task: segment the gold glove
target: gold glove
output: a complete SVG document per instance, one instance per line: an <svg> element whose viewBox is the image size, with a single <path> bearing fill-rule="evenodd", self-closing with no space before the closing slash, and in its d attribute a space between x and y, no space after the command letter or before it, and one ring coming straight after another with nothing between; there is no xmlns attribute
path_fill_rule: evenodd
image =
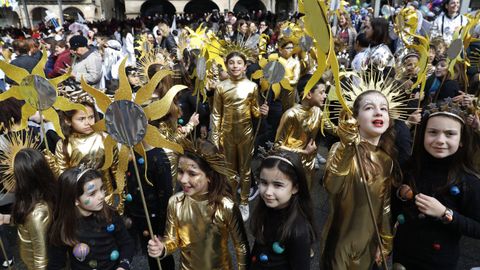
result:
<svg viewBox="0 0 480 270"><path fill-rule="evenodd" d="M339 137L341 142L345 145L350 145L354 144L358 145L360 143L360 139L358 131L358 124L355 118L350 114L344 110L341 110L339 118L339 122L337 132L338 137Z"/></svg>

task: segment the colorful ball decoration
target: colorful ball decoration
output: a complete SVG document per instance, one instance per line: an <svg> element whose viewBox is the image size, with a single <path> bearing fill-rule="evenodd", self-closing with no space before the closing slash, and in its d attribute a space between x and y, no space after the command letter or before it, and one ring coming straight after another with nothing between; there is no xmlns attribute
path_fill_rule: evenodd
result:
<svg viewBox="0 0 480 270"><path fill-rule="evenodd" d="M451 187L450 190L451 195L456 196L459 194L460 194L460 188L459 190L458 186L455 185Z"/></svg>
<svg viewBox="0 0 480 270"><path fill-rule="evenodd" d="M117 250L113 250L110 255L110 259L111 261L115 261L118 260L119 256L119 252Z"/></svg>
<svg viewBox="0 0 480 270"><path fill-rule="evenodd" d="M279 242L274 242L272 245L272 247L273 251L277 254L282 254L285 250L285 248L281 246Z"/></svg>
<svg viewBox="0 0 480 270"><path fill-rule="evenodd" d="M72 252L75 258L81 262L83 262L89 253L90 251L90 249L88 245L84 243L79 243L75 245Z"/></svg>
<svg viewBox="0 0 480 270"><path fill-rule="evenodd" d="M260 253L259 260L262 262L267 262L268 260L268 256L266 254L262 253L261 255Z"/></svg>
<svg viewBox="0 0 480 270"><path fill-rule="evenodd" d="M399 224L404 224L405 222L405 216L403 214L399 214L397 217L397 220Z"/></svg>
<svg viewBox="0 0 480 270"><path fill-rule="evenodd" d="M110 233L111 233L115 231L115 225L113 224L109 224L108 226L107 224L106 231Z"/></svg>
<svg viewBox="0 0 480 270"><path fill-rule="evenodd" d="M145 161L143 157L142 157L138 159L138 163L141 165L145 163Z"/></svg>
<svg viewBox="0 0 480 270"><path fill-rule="evenodd" d="M132 195L131 194L127 194L125 198L125 199L127 202L131 202L133 199Z"/></svg>
<svg viewBox="0 0 480 270"><path fill-rule="evenodd" d="M400 200L405 201L412 200L414 196L414 194L410 186L404 184L400 186L397 191L397 196Z"/></svg>

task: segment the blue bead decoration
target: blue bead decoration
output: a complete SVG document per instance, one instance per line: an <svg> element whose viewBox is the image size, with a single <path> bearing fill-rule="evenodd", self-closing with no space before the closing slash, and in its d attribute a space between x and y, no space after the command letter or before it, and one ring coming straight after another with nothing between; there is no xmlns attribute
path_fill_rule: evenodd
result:
<svg viewBox="0 0 480 270"><path fill-rule="evenodd" d="M284 247L281 246L279 242L274 242L272 246L273 251L277 254L281 254L285 251Z"/></svg>
<svg viewBox="0 0 480 270"><path fill-rule="evenodd" d="M138 163L142 165L143 163L144 165L145 161L143 157L142 157L138 159Z"/></svg>
<svg viewBox="0 0 480 270"><path fill-rule="evenodd" d="M399 224L404 224L405 222L405 216L403 214L399 214L397 217L397 222L398 220Z"/></svg>
<svg viewBox="0 0 480 270"><path fill-rule="evenodd" d="M116 261L119 257L119 252L117 250L113 250L110 255L110 260L112 261Z"/></svg>
<svg viewBox="0 0 480 270"><path fill-rule="evenodd" d="M131 202L133 199L132 195L131 194L127 194L125 198L127 202Z"/></svg>
<svg viewBox="0 0 480 270"><path fill-rule="evenodd" d="M260 254L259 258L261 262L267 262L268 260L268 256L267 255L262 253L263 254Z"/></svg>
<svg viewBox="0 0 480 270"><path fill-rule="evenodd" d="M459 190L458 186L452 186L450 189L450 191L451 195L455 196L459 194L460 194L460 188Z"/></svg>
<svg viewBox="0 0 480 270"><path fill-rule="evenodd" d="M183 125L184 121L181 117L180 119L179 117L178 122L180 125Z"/></svg>
<svg viewBox="0 0 480 270"><path fill-rule="evenodd" d="M106 231L110 233L111 233L115 231L115 225L113 224L109 224L108 226L107 224Z"/></svg>

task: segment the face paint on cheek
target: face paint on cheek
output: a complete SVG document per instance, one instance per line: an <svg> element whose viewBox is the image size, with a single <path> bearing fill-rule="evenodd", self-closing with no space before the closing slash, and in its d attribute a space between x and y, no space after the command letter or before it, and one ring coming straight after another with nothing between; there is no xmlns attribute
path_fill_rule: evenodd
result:
<svg viewBox="0 0 480 270"><path fill-rule="evenodd" d="M86 199L84 202L85 205L89 205L91 203L90 199Z"/></svg>

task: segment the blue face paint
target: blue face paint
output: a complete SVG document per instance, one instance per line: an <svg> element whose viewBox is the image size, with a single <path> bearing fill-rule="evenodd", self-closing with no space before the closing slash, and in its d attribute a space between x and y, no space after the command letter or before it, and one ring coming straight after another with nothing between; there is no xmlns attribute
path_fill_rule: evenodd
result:
<svg viewBox="0 0 480 270"><path fill-rule="evenodd" d="M87 192L89 192L95 189L95 184L91 183L88 183L87 186Z"/></svg>

